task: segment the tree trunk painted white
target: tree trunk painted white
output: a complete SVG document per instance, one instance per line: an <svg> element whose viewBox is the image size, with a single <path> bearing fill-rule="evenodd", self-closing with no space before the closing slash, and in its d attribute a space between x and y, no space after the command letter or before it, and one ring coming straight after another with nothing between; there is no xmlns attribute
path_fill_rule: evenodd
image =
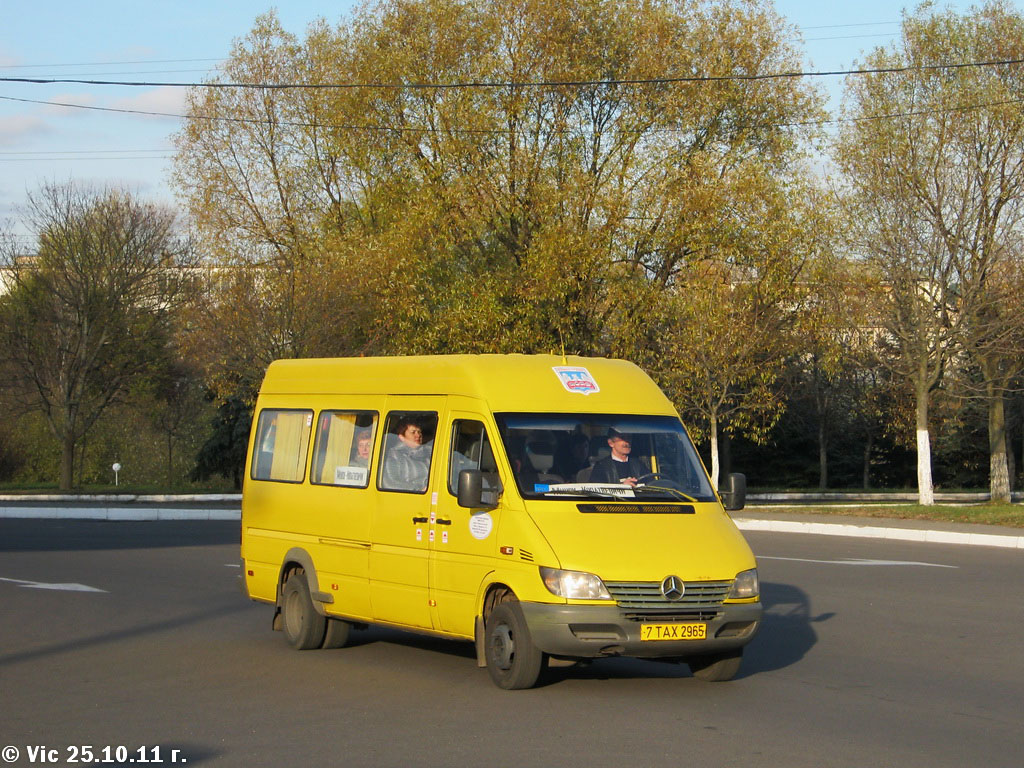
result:
<svg viewBox="0 0 1024 768"><path fill-rule="evenodd" d="M931 468L930 445L930 438L928 429L917 429L917 467L919 498L919 505L934 505L934 492Z"/></svg>
<svg viewBox="0 0 1024 768"><path fill-rule="evenodd" d="M711 477L712 487L717 491L719 486L720 462L718 443L717 426L717 419L713 416L710 420L711 467Z"/></svg>

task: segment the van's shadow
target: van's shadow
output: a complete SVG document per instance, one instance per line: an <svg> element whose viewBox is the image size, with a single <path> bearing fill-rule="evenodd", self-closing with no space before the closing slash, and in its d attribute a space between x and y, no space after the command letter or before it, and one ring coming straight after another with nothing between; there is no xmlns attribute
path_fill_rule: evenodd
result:
<svg viewBox="0 0 1024 768"><path fill-rule="evenodd" d="M830 613L813 616L809 596L800 588L790 584L761 582L761 595L765 613L757 637L745 648L743 664L737 678L749 677L764 672L785 668L798 663L818 640L813 624L829 620L835 615ZM548 671L540 685L548 685L568 679L666 678L681 678L691 676L687 665L628 658L608 658L570 666L553 665ZM475 660L475 650L472 644L419 635L379 626L372 626L364 630L354 632L348 645L353 648L382 642Z"/></svg>
<svg viewBox="0 0 1024 768"><path fill-rule="evenodd" d="M813 616L810 598L804 590L791 584L761 582L761 597L765 612L759 632L752 642L746 647L740 677L788 667L798 663L817 642L818 637L813 625L833 618L835 614L831 612Z"/></svg>

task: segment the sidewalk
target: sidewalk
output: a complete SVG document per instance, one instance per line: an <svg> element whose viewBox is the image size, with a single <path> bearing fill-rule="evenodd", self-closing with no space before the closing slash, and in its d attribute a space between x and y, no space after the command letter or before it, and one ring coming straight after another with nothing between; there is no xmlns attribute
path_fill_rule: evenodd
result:
<svg viewBox="0 0 1024 768"><path fill-rule="evenodd" d="M849 515L819 515L776 511L768 507L760 508L755 505L731 515L741 530L840 536L1007 548L1024 550L1024 529L996 526L887 518L868 518ZM203 520L240 521L240 494L207 494L203 495L157 496L115 495L105 496L40 496L0 495L0 518L130 521L168 521Z"/></svg>
<svg viewBox="0 0 1024 768"><path fill-rule="evenodd" d="M849 515L826 515L785 512L753 506L732 514L733 518L740 530L812 534L966 545L999 547L1024 550L1024 529L1009 527L936 521L860 517Z"/></svg>

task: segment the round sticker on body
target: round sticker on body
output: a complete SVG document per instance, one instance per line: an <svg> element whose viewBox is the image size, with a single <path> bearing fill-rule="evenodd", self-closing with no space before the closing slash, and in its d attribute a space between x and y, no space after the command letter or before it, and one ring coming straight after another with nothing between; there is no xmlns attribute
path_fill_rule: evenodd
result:
<svg viewBox="0 0 1024 768"><path fill-rule="evenodd" d="M470 533L475 539L482 540L486 539L492 531L493 527L493 520L488 512L470 516L469 525Z"/></svg>

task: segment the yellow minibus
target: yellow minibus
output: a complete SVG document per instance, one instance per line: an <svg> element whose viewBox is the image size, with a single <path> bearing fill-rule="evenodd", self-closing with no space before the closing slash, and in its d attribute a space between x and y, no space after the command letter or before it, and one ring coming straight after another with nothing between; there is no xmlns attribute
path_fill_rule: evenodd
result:
<svg viewBox="0 0 1024 768"><path fill-rule="evenodd" d="M269 366L259 394L249 444L242 504L241 552L248 596L276 607L273 623L296 649L344 647L353 628L372 623L475 643L478 661L502 689L531 688L551 659L584 660L612 656L667 659L687 663L696 678L730 680L739 670L743 647L755 636L762 614L755 558L725 509L742 509L746 489L743 475L730 475L722 495L717 494L673 406L651 379L634 364L621 360L545 355L450 355L446 356L279 360Z"/></svg>

